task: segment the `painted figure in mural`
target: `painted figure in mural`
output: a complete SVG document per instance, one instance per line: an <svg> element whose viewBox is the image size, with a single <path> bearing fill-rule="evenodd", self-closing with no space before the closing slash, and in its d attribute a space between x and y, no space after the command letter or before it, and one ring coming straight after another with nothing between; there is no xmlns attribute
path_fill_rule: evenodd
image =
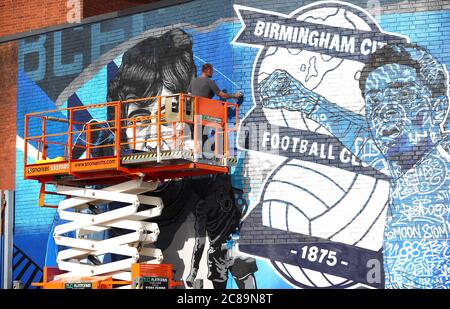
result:
<svg viewBox="0 0 450 309"><path fill-rule="evenodd" d="M108 85L107 101L129 100L150 97L161 96L185 92L191 81L196 75L196 69L192 49L192 40L190 36L179 28L165 32L162 36L147 38L128 50L122 57L122 62L116 77ZM157 111L157 99L150 101L142 101L122 105L121 116L128 118L155 115ZM137 123L136 132L136 140L144 140L155 139L157 134L156 125L144 126L148 119ZM113 143L114 137L110 130L94 131L92 138L94 145ZM130 145L133 140L133 129L129 128L121 131L121 143L131 143L121 146L122 153L130 149ZM92 157L113 155L114 149L111 147L93 148ZM136 151L150 151L156 149L156 141L136 143ZM172 126L161 125L162 136L171 135ZM109 107L107 111L107 120L114 120L115 112L114 107ZM84 151L82 147L74 147L73 156L77 158L81 156ZM171 148L163 138L162 143L162 150L168 150ZM95 122L91 126L92 130L106 125ZM190 127L186 126L185 131L190 133ZM164 114L164 104L161 110ZM79 143L84 142L80 138Z"/></svg>
<svg viewBox="0 0 450 309"><path fill-rule="evenodd" d="M195 229L196 235L189 276L186 280L187 286L192 287L197 276L199 266L204 250L206 242L206 235L209 239L208 262L208 279L211 280L215 289L226 289L228 278L228 272L230 272L240 289L256 289L256 283L254 274L257 270L256 260L251 257L244 257L236 253L234 239L239 227L239 223L242 216L242 209L239 208L235 201L229 175L218 175L209 178L207 183L203 186L198 186L196 190L197 194L202 197L197 203L195 209Z"/></svg>
<svg viewBox="0 0 450 309"><path fill-rule="evenodd" d="M389 168L391 180L390 201L383 247L386 288L450 288L450 243L448 230L450 222L450 180L448 171L450 166L450 143L446 126L449 106L447 73L444 67L425 49L416 45L403 43L385 46L369 56L358 81L365 101L365 116L348 111L305 87L285 71L276 70L259 84L259 94L264 107L300 111L307 117L321 124L356 155L361 154L364 147L372 147L379 155L367 164L383 159ZM364 143L358 143L362 138Z"/></svg>
<svg viewBox="0 0 450 309"><path fill-rule="evenodd" d="M123 55L122 62L116 77L110 83L108 89L108 101L125 100L174 94L185 91L196 74L196 69L193 58L191 36L178 28L165 33L160 37L146 39L130 49ZM171 244L174 236L191 211L197 216L208 215L208 220L205 226L208 231L208 235L214 235L214 239L210 237L211 242L220 246L238 226L240 218L240 212L234 205L233 189L229 175L220 175L215 177L191 178L184 178L183 180L166 182L157 190L148 194L161 197L164 205L164 209L160 217L151 220L159 225L161 232L155 247L160 248L164 252ZM157 112L156 100L122 105L121 113L128 118L153 115ZM210 234L211 214L207 211L199 211L199 204L211 209L219 211L214 226L223 228ZM138 130L136 139L143 140L155 138L156 134L156 125L152 128L147 127L142 130ZM224 259L211 260L209 265L210 269L223 269L227 272L228 264L224 264ZM135 150L150 151L156 149L156 142L139 143ZM133 140L133 130L124 130L121 134L121 141L128 142ZM179 274L183 273L184 264L179 256L177 261L170 260ZM166 131L172 136L172 127L162 127L162 136ZM112 120L115 116L113 107L108 112L108 120ZM172 147L169 143L163 142L162 149L168 150ZM120 207L120 203L108 206L113 208ZM130 147L125 145L121 151L127 151ZM196 218L196 222L202 222L203 218ZM257 266L253 258L252 268ZM223 188L228 188L227 192L222 192ZM189 128L184 128L185 132L189 132ZM200 237L196 237L196 241L200 241Z"/></svg>
<svg viewBox="0 0 450 309"><path fill-rule="evenodd" d="M180 93L186 90L190 82L196 75L196 69L193 59L192 38L186 33L178 28L165 33L159 37L146 39L124 53L117 77L108 84L108 101L133 99ZM133 117L154 115L157 111L156 99L150 102L146 101L129 104L123 104L121 113L129 118ZM148 140L156 137L156 126L137 127L136 140ZM145 151L155 150L156 142L150 142L138 143L136 149ZM133 133L131 128L121 132L121 140L130 142L133 138ZM172 132L172 127L162 125L161 129L163 137ZM162 140L162 149L167 151L170 147L167 142ZM114 109L110 108L108 112L108 120L113 119Z"/></svg>

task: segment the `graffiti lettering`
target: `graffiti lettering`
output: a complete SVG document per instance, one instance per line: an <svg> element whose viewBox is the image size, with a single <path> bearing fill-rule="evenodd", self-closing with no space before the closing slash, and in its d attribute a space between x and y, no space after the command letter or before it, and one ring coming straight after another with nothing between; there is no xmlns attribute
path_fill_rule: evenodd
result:
<svg viewBox="0 0 450 309"><path fill-rule="evenodd" d="M430 206L431 200L428 200L426 206L422 202L412 206L406 205L402 205L405 210L401 210L402 218L403 222L421 221L430 222L435 222L446 223L448 217L450 213L450 205L446 205L437 203Z"/></svg>
<svg viewBox="0 0 450 309"><path fill-rule="evenodd" d="M430 224L408 226L396 227L390 229L386 234L386 238L389 240L399 239L401 240L416 239L444 239L449 237L450 231L449 227L447 223L439 225L428 225Z"/></svg>

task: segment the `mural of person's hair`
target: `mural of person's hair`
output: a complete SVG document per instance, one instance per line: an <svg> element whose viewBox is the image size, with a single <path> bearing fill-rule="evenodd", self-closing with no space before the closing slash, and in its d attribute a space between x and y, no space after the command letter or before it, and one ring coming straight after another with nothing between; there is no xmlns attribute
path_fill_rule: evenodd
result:
<svg viewBox="0 0 450 309"><path fill-rule="evenodd" d="M176 29L168 32L160 38L160 43L164 50L161 51L160 56L160 70L163 84L171 93L185 92L187 89L191 81L196 75L196 68L193 60L192 43L191 36L179 29Z"/></svg>
<svg viewBox="0 0 450 309"><path fill-rule="evenodd" d="M192 48L192 36L180 29L173 29L158 37L151 37L144 40L125 52L122 58L122 63L116 77L108 84L107 101L125 100L135 98L139 98L152 97L160 95L164 87L171 93L178 93L186 91L191 81L196 75L196 70ZM114 119L114 108L108 107L108 120ZM140 104L142 108L146 108L155 101L142 101ZM122 116L127 115L128 104L123 104L121 112ZM121 140L126 139L125 132L121 132Z"/></svg>
<svg viewBox="0 0 450 309"><path fill-rule="evenodd" d="M192 37L181 29L175 29L167 32L159 37L151 37L139 43L124 53L121 66L115 79L109 84L108 91L108 100L112 101L126 98L121 97L127 89L134 90L134 93L140 97L146 97L155 96L161 93L163 86L174 93L186 90L191 80L196 74L196 68L193 60L192 43Z"/></svg>
<svg viewBox="0 0 450 309"><path fill-rule="evenodd" d="M429 53L426 48L415 44L405 43L398 43L396 44L389 44L384 46L369 56L361 73L359 81L359 86L364 98L365 96L365 89L367 78L371 72L378 68L388 64L400 64L409 66L415 68L417 74L422 77L423 81L427 86L431 92L433 97L446 96L448 80L443 67L436 58Z"/></svg>

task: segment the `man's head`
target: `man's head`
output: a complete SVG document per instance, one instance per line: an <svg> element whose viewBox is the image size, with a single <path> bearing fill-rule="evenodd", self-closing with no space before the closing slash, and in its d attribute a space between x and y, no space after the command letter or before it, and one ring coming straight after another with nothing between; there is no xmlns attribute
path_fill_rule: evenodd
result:
<svg viewBox="0 0 450 309"><path fill-rule="evenodd" d="M121 65L116 77L108 84L108 101L127 100L173 94L184 92L188 87L191 80L197 75L193 57L191 36L180 29L175 29L165 33L161 36L148 38L133 47L123 54ZM121 118L128 118L155 115L157 111L156 99L130 104L122 104ZM136 138L140 140L147 140L156 136L156 126L137 127ZM128 129L121 134L121 141L132 141L134 133L132 129ZM154 147L157 143L139 143L136 148L146 150ZM108 108L108 120L114 119L114 108ZM171 128L162 126L162 131L171 132Z"/></svg>
<svg viewBox="0 0 450 309"><path fill-rule="evenodd" d="M206 63L202 65L202 74L203 76L211 78L213 75L213 66L211 64L207 63Z"/></svg>
<svg viewBox="0 0 450 309"><path fill-rule="evenodd" d="M394 45L386 45L371 55L361 73L359 84L366 103L366 118L370 128L370 132L378 147L388 160L398 161L402 157L412 155L417 158L442 138L440 126L446 118L448 108L447 83L447 75L443 66L423 48L412 44L398 44Z"/></svg>

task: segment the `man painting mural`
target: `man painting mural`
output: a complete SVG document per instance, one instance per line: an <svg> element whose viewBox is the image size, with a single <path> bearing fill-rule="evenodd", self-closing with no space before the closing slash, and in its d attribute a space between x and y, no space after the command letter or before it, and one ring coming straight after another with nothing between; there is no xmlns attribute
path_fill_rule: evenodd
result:
<svg viewBox="0 0 450 309"><path fill-rule="evenodd" d="M259 84L259 93L263 106L267 108L281 108L293 111L301 111L305 116L322 124L348 148L358 155L363 147L375 146L379 159L386 161L391 178L390 201L383 247L386 288L438 288L450 286L450 242L448 238L449 212L444 210L450 205L449 194L450 181L448 172L450 159L450 145L448 135L444 128L449 106L448 89L448 78L444 67L425 49L416 45L404 43L384 46L368 57L359 79L359 86L365 101L365 116L348 111L305 87L285 71L276 70ZM402 234L397 232L406 227L410 228L417 233ZM363 145L356 143L357 139L364 140Z"/></svg>
<svg viewBox="0 0 450 309"><path fill-rule="evenodd" d="M206 63L202 65L202 74L191 82L188 89L188 93L192 94L194 96L199 96L208 98L212 99L216 95L223 99L227 99L231 98L235 99L239 99L242 95L242 93L228 94L220 90L216 83L211 79L213 75L213 67L210 63Z"/></svg>

